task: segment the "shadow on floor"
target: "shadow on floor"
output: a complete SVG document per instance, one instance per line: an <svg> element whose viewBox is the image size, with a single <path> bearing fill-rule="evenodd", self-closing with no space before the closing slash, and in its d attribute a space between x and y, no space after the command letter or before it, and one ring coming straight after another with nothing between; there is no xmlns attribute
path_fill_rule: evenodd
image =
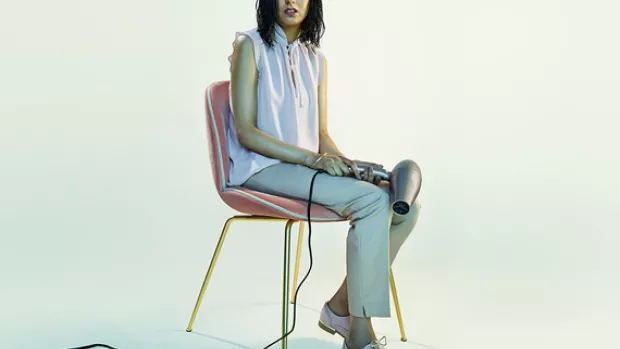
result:
<svg viewBox="0 0 620 349"><path fill-rule="evenodd" d="M292 349L340 349L341 345L326 341L314 338L292 338L288 340L288 346ZM223 338L194 331L191 333L201 336L220 342L240 348L245 349L261 349L270 343L259 344L253 347L239 343ZM270 347L271 348L276 349L281 348L281 344L277 343Z"/></svg>
<svg viewBox="0 0 620 349"><path fill-rule="evenodd" d="M290 338L287 345L292 349L341 349L342 344L339 344L322 340L315 338ZM269 343L264 343L258 344L253 347L239 343L226 339L208 334L201 333L193 331L194 334L234 346L244 349L262 349ZM406 344L419 349L439 349L439 348L415 342L408 341ZM281 348L281 344L277 343L270 347L271 348L276 349Z"/></svg>

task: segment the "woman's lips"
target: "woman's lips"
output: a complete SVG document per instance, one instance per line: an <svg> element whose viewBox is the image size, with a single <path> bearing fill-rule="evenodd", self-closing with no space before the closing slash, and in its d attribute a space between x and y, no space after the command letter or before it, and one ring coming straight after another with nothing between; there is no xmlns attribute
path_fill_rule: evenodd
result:
<svg viewBox="0 0 620 349"><path fill-rule="evenodd" d="M289 8L284 11L284 13L287 15L295 15L297 12L297 10L293 8Z"/></svg>

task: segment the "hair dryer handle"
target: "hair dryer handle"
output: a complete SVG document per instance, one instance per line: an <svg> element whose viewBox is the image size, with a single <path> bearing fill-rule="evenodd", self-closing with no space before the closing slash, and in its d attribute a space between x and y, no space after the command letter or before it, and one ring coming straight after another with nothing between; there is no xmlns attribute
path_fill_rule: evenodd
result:
<svg viewBox="0 0 620 349"><path fill-rule="evenodd" d="M360 174L364 174L365 173L367 168L372 168L374 176L377 177L381 178L383 180L390 180L390 172L389 172L385 169L372 166L368 166L367 163L360 162L356 162L360 172Z"/></svg>

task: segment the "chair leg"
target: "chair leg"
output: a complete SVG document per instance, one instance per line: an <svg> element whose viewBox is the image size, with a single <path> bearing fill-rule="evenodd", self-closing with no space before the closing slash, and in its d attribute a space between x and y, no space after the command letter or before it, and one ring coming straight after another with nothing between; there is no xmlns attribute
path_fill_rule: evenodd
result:
<svg viewBox="0 0 620 349"><path fill-rule="evenodd" d="M191 332L197 314L214 269L225 239L230 226L233 221L240 217L230 217L225 223L223 229L216 247L212 258L206 275L201 288L198 298L186 331Z"/></svg>
<svg viewBox="0 0 620 349"><path fill-rule="evenodd" d="M304 222L300 220L299 225L298 240L297 245L296 256L296 260L294 269L292 289L291 303L294 303L297 291L300 262L300 258L302 253L303 242L304 228Z"/></svg>
<svg viewBox="0 0 620 349"><path fill-rule="evenodd" d="M398 320L400 329L401 337L401 341L406 342L407 340L404 327L402 315L400 306L397 292L392 269L390 269L390 284L393 298L395 305Z"/></svg>
<svg viewBox="0 0 620 349"><path fill-rule="evenodd" d="M284 250L283 273L282 318L282 336L287 335L289 322L288 316L289 304L290 276L290 265L291 243L291 234L292 226L295 222L293 219L286 222L284 238ZM286 336L282 341L282 349L288 349L288 339Z"/></svg>

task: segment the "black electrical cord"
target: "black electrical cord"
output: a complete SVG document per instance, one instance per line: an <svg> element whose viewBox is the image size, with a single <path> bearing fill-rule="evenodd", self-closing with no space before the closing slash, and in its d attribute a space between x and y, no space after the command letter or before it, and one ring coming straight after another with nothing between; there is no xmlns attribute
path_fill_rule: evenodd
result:
<svg viewBox="0 0 620 349"><path fill-rule="evenodd" d="M308 235L308 243L309 255L310 263L308 271L298 286L293 301L293 321L292 325L291 330L281 337L262 349L266 349L272 346L285 338L293 332L295 328L296 320L296 313L297 297L298 297L300 288L308 277L311 271L313 263L312 251L311 244L311 210L313 188L315 179L318 174L325 172L324 170L318 170L313 176L311 181L308 200L307 209Z"/></svg>
<svg viewBox="0 0 620 349"><path fill-rule="evenodd" d="M293 332L295 328L296 320L296 312L297 298L300 289L303 284L308 277L311 271L313 263L312 251L311 244L311 208L312 198L314 183L316 176L321 173L326 172L323 170L318 170L313 176L311 181L308 200L307 209L308 235L308 247L309 251L310 265L307 273L298 286L293 301L293 323L290 331L280 338L268 345L262 349L267 349L285 338ZM98 347L102 347L110 349L117 349L111 346L103 344L94 344L90 345L72 348L69 349L88 349Z"/></svg>

